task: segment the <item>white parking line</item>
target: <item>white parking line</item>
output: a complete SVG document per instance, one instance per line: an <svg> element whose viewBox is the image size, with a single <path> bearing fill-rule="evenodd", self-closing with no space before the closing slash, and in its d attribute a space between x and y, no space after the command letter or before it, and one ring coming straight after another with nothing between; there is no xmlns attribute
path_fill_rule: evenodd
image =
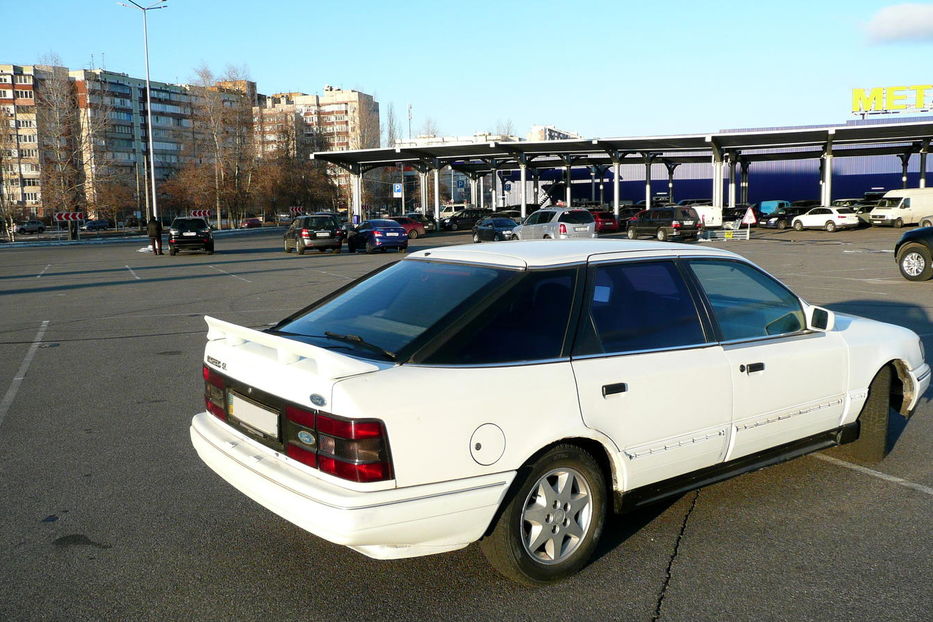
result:
<svg viewBox="0 0 933 622"><path fill-rule="evenodd" d="M821 454L810 454L815 458L852 470L903 486L920 492L928 495L933 496L933 488L922 485L861 466Z"/></svg>
<svg viewBox="0 0 933 622"><path fill-rule="evenodd" d="M49 264L45 266L45 268L35 277L37 278L41 278L41 276L45 274L45 273L51 266L51 264Z"/></svg>
<svg viewBox="0 0 933 622"><path fill-rule="evenodd" d="M209 265L209 267L221 273L246 282L252 282L249 280L234 274L227 272L212 265Z"/></svg>
<svg viewBox="0 0 933 622"><path fill-rule="evenodd" d="M130 272L135 279L140 280L142 280L140 278L135 272L132 268L127 265L125 265L126 269Z"/></svg>
<svg viewBox="0 0 933 622"><path fill-rule="evenodd" d="M0 405L0 427L6 415L15 398L22 381L25 377L32 360L38 348L49 325L49 321L47 319L41 323L39 330L30 347L16 375L13 379Z"/></svg>

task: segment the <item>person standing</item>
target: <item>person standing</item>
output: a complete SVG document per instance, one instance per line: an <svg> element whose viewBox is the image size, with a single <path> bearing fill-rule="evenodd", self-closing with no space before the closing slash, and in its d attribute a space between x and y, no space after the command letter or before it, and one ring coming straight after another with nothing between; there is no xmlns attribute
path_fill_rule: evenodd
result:
<svg viewBox="0 0 933 622"><path fill-rule="evenodd" d="M148 234L153 253L159 255L163 255L162 248L162 223L154 217L151 217L147 226Z"/></svg>

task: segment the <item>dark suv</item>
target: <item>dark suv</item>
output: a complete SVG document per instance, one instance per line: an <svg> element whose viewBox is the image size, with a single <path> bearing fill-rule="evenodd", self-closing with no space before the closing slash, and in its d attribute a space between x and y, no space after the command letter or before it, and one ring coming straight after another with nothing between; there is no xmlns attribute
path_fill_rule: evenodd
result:
<svg viewBox="0 0 933 622"><path fill-rule="evenodd" d="M913 281L924 281L933 278L933 227L922 227L903 234L895 247L895 256L901 275L906 279Z"/></svg>
<svg viewBox="0 0 933 622"><path fill-rule="evenodd" d="M210 254L214 254L214 241L211 228L204 218L194 217L177 217L172 222L169 228L169 249L170 255L175 255L181 250L188 251L199 250Z"/></svg>
<svg viewBox="0 0 933 622"><path fill-rule="evenodd" d="M688 239L697 239L700 225L699 216L693 208L678 206L666 206L644 210L628 221L627 232L628 239L635 239L640 236L647 235L655 237L660 241L671 239L683 240Z"/></svg>
<svg viewBox="0 0 933 622"><path fill-rule="evenodd" d="M492 210L480 209L467 209L456 212L451 216L442 220L442 227L448 230L455 231L465 229L472 229L478 221L492 214Z"/></svg>
<svg viewBox="0 0 933 622"><path fill-rule="evenodd" d="M320 213L322 214L303 215L296 217L283 235L283 247L285 252L290 253L293 249L300 255L304 254L308 248L316 249L322 251L329 249L339 253L344 237L344 232L338 218L331 214Z"/></svg>

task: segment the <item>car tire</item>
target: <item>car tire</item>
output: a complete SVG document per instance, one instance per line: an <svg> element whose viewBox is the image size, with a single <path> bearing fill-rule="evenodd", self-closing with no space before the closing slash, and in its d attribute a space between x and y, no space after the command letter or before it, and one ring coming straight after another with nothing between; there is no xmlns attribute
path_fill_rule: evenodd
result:
<svg viewBox="0 0 933 622"><path fill-rule="evenodd" d="M375 252L376 248L376 247L372 242L368 241L367 240L366 247L366 253L371 254Z"/></svg>
<svg viewBox="0 0 933 622"><path fill-rule="evenodd" d="M413 229L408 234L409 239L416 239L420 236L419 235L418 231Z"/></svg>
<svg viewBox="0 0 933 622"><path fill-rule="evenodd" d="M804 227L802 224L802 222L798 220L793 222L793 227L795 231L803 231Z"/></svg>
<svg viewBox="0 0 933 622"><path fill-rule="evenodd" d="M667 241L668 237L668 236L667 232L663 229L659 228L656 233L656 236L657 240L662 242Z"/></svg>
<svg viewBox="0 0 933 622"><path fill-rule="evenodd" d="M887 453L888 445L887 439L891 406L890 401L893 375L891 365L886 365L876 373L869 386L867 398L857 419L859 423L859 436L856 441L828 451L828 453L863 464L876 464L884 459Z"/></svg>
<svg viewBox="0 0 933 622"><path fill-rule="evenodd" d="M921 220L920 227L928 227L933 226L933 220L929 220L926 219L922 221Z"/></svg>
<svg viewBox="0 0 933 622"><path fill-rule="evenodd" d="M473 236L473 242L475 243L479 243L482 241L477 233L474 233Z"/></svg>
<svg viewBox="0 0 933 622"><path fill-rule="evenodd" d="M825 230L828 232L835 232L837 228L835 223L832 221L827 221L825 224Z"/></svg>
<svg viewBox="0 0 933 622"><path fill-rule="evenodd" d="M503 238L501 234L497 233L494 236L494 240L492 241L503 241Z"/></svg>
<svg viewBox="0 0 933 622"><path fill-rule="evenodd" d="M626 232L627 238L631 240L635 240L638 236L636 231L634 227L628 227Z"/></svg>
<svg viewBox="0 0 933 622"><path fill-rule="evenodd" d="M457 231L459 228L458 224L454 222L453 221L450 225L450 230L453 231Z"/></svg>
<svg viewBox="0 0 933 622"><path fill-rule="evenodd" d="M782 220L778 220L777 225L777 229L781 230L785 230L787 226L787 225L786 221Z"/></svg>
<svg viewBox="0 0 933 622"><path fill-rule="evenodd" d="M901 218L897 218L893 223L893 227L896 228L902 228L904 224L903 219Z"/></svg>
<svg viewBox="0 0 933 622"><path fill-rule="evenodd" d="M897 259L898 267L901 274L905 279L912 281L922 281L929 280L933 275L933 258L931 258L931 250L925 245L918 243L908 243L901 247L898 252Z"/></svg>
<svg viewBox="0 0 933 622"><path fill-rule="evenodd" d="M532 463L521 468L494 521L492 529L480 542L480 548L491 565L502 575L516 582L531 586L553 583L576 573L588 562L596 548L604 526L607 510L607 495L605 475L592 455L580 447L564 444L553 447Z"/></svg>
<svg viewBox="0 0 933 622"><path fill-rule="evenodd" d="M289 247L287 240L283 240L283 247L285 254L289 254L293 251Z"/></svg>
<svg viewBox="0 0 933 622"><path fill-rule="evenodd" d="M214 247L212 246L208 247L206 247L206 253L209 255L213 255L214 253Z"/></svg>
<svg viewBox="0 0 933 622"><path fill-rule="evenodd" d="M170 256L174 256L177 255L178 252L177 248L171 247L170 246L169 252Z"/></svg>
<svg viewBox="0 0 933 622"><path fill-rule="evenodd" d="M304 255L306 251L306 247L302 239L299 238L296 242L296 250L297 254L302 255Z"/></svg>

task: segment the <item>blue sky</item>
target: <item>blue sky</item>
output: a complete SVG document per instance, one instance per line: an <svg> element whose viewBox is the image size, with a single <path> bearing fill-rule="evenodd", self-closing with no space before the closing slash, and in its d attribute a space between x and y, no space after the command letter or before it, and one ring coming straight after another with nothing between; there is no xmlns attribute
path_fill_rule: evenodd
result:
<svg viewBox="0 0 933 622"><path fill-rule="evenodd" d="M510 123L521 136L534 124L551 125L590 137L637 136L697 133L735 128L834 123L849 120L852 88L933 83L933 3L904 3L873 0L793 0L748 2L707 0L617 0L608 2L476 0L470 2L286 0L253 1L169 0L166 9L149 12L151 78L169 82L191 82L197 66L205 65L220 74L230 65L246 68L262 93L288 91L319 92L325 83L375 94L385 116L392 103L403 135L408 133L407 106L413 106L412 131L417 135L429 118L444 135L468 135ZM0 0L7 36L0 38L0 63L33 64L54 53L70 68L100 67L144 77L141 13L110 0Z"/></svg>

